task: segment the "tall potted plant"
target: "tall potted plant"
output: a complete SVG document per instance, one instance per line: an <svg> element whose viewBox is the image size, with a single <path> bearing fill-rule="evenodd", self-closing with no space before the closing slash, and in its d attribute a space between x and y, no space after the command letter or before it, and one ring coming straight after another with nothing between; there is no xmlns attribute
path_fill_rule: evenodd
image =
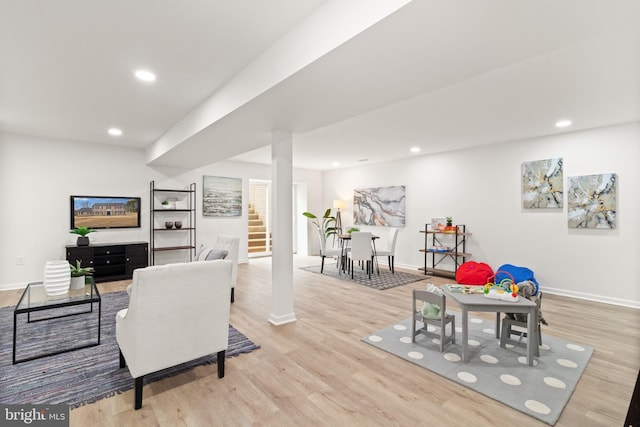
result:
<svg viewBox="0 0 640 427"><path fill-rule="evenodd" d="M326 238L337 233L336 222L336 218L333 216L331 216L331 208L327 209L322 217L319 217L309 212L303 212L304 216L312 220L312 222L322 233Z"/></svg>
<svg viewBox="0 0 640 427"><path fill-rule="evenodd" d="M77 240L77 245L80 246L88 246L90 242L89 243L89 238L86 236L90 233L94 232L95 230L88 227L82 226L75 228L71 230L70 231L71 234L76 234L79 236Z"/></svg>

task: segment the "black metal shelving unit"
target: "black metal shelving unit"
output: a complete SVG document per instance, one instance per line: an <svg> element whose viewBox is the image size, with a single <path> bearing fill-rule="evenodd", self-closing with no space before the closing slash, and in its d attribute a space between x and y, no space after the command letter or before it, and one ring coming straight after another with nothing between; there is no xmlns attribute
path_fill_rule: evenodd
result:
<svg viewBox="0 0 640 427"><path fill-rule="evenodd" d="M466 252L466 240L472 234L466 232L466 225L455 225L455 231L449 231L432 230L430 224L425 224L425 229L420 231L424 236L424 248L419 251L424 253L424 267L417 269L424 272L425 276L428 273L439 276L455 278L456 272L459 266L466 261L466 259L472 255ZM453 271L449 269L438 268L438 265L447 259L453 260ZM437 251L429 248L438 246L448 246L451 250L441 251Z"/></svg>
<svg viewBox="0 0 640 427"><path fill-rule="evenodd" d="M154 181L150 181L150 255L149 265L155 265L156 257L156 252L173 251L187 251L188 255L185 260L193 261L195 255L196 243L196 183L190 184L188 188L182 189L177 189L157 188ZM184 244L174 245L163 245L160 240L160 247L158 244L158 235L166 233L179 233L184 235ZM162 201L171 198L173 195L176 199L181 198L179 207L174 206L167 209L162 207ZM182 221L182 228L173 227L169 228L163 226L166 221Z"/></svg>

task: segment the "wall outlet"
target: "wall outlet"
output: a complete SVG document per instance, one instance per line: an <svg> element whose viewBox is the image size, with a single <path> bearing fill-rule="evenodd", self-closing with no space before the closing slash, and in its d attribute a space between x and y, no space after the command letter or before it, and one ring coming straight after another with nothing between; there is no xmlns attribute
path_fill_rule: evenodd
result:
<svg viewBox="0 0 640 427"><path fill-rule="evenodd" d="M23 256L18 256L17 259L16 264L19 265L24 265L25 263L25 257Z"/></svg>

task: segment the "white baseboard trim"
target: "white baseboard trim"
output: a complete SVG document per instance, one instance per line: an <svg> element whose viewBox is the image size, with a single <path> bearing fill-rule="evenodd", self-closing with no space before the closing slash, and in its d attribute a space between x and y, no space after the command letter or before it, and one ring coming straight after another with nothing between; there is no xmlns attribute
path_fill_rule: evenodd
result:
<svg viewBox="0 0 640 427"><path fill-rule="evenodd" d="M288 314L279 316L272 313L270 315L269 322L273 324L274 325L278 326L296 321L295 315L293 312Z"/></svg>
<svg viewBox="0 0 640 427"><path fill-rule="evenodd" d="M26 288L29 282L16 282L18 283L0 284L0 291L6 291Z"/></svg>
<svg viewBox="0 0 640 427"><path fill-rule="evenodd" d="M564 289L545 288L543 290L545 294L551 294L584 300L620 306L637 309L640 309L640 301L629 300L621 298L616 298L608 296L604 296L564 290Z"/></svg>

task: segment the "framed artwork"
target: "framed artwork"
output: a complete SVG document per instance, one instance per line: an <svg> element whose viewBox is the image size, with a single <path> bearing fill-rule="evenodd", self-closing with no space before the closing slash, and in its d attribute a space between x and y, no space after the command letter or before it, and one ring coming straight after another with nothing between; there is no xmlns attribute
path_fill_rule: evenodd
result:
<svg viewBox="0 0 640 427"><path fill-rule="evenodd" d="M233 217L242 215L242 178L207 176L203 176L203 216L222 217Z"/></svg>
<svg viewBox="0 0 640 427"><path fill-rule="evenodd" d="M550 159L525 162L522 165L522 204L524 209L549 208L563 208L563 158Z"/></svg>
<svg viewBox="0 0 640 427"><path fill-rule="evenodd" d="M405 186L390 186L388 187L382 187L358 189L354 190L354 225L370 225L396 227L405 227Z"/></svg>
<svg viewBox="0 0 640 427"><path fill-rule="evenodd" d="M572 177L568 177L568 228L613 229L616 227L616 209L617 175L613 173L590 175Z"/></svg>

